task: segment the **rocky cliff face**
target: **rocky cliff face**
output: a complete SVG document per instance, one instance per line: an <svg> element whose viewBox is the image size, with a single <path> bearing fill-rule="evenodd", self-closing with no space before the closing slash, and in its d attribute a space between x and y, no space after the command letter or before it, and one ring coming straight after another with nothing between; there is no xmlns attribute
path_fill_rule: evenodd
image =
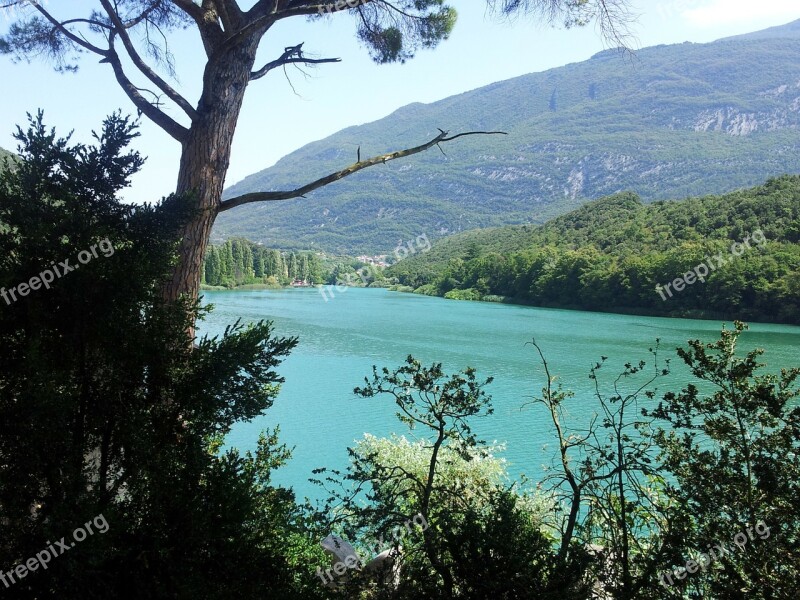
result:
<svg viewBox="0 0 800 600"><path fill-rule="evenodd" d="M755 112L747 112L736 106L727 106L704 110L698 114L693 123L693 130L698 132L717 131L738 136L746 136L758 131L767 132L782 129L797 129L800 121L800 80L791 84L782 84L776 87L759 93L760 97L774 101L778 106L769 111Z"/></svg>

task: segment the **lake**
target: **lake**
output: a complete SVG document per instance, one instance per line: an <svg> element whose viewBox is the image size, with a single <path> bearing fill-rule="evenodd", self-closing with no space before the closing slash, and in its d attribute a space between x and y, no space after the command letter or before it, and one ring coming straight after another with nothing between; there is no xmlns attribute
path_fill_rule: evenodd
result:
<svg viewBox="0 0 800 600"><path fill-rule="evenodd" d="M261 419L236 425L227 442L243 450L254 449L260 430L280 424L282 441L294 449L291 463L276 473L274 482L294 488L299 497L320 498L321 490L306 481L315 467L343 468L347 463L347 449L366 432L383 437L392 433L407 434L405 427L394 418L395 406L389 398L362 399L352 393L374 366L398 367L410 353L424 363L441 362L448 373L474 366L482 378L493 376L495 381L486 389L493 397L495 414L473 423L484 441L505 443L510 475L517 477L521 472L538 481L544 464L550 464L556 447L548 414L538 405L524 407L546 382L535 350L528 344L534 336L546 355L552 375L558 375L564 387L575 392L567 407L572 424L585 423L597 406L588 370L603 356L610 357L601 372L605 390L627 361L649 360L648 348L661 338L661 358L671 358L673 371L668 380L660 380L659 390L678 389L692 378L674 350L690 339L717 340L722 322L621 315L449 300L377 289L349 288L326 301L317 289L204 292L205 302L215 304L215 310L198 326L199 334L217 335L240 317L243 321L273 320L277 336L298 336L299 346L278 370L287 379L273 407ZM742 352L756 346L768 349L762 358L772 371L800 364L800 327L755 323L739 340Z"/></svg>

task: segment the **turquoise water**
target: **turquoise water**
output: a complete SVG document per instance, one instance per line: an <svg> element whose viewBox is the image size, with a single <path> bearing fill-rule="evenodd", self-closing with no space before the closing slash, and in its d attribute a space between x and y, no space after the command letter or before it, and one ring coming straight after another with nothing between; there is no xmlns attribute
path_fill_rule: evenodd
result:
<svg viewBox="0 0 800 600"><path fill-rule="evenodd" d="M325 301L317 289L205 292L205 300L216 308L199 327L200 334L218 335L239 317L242 321L273 320L277 335L299 337L299 345L278 370L287 379L272 409L256 421L235 426L228 443L244 450L253 449L261 429L280 425L282 441L294 449L291 463L276 474L275 482L293 487L300 497L320 498L321 491L306 481L315 467L343 468L347 462L346 449L367 432L379 436L407 432L394 416L394 406L388 398L366 400L351 393L371 371L372 365L397 367L409 353L426 363L441 362L448 372L474 366L481 377L495 377L487 391L493 396L495 414L476 422L474 429L487 441L504 443L511 476L523 473L538 481L544 464L550 464L555 447L548 415L539 405L523 406L543 388L544 374L533 347L525 344L535 337L545 353L551 371L576 396L568 403L568 413L574 424L584 423L593 413L596 403L588 373L602 355L609 357L600 379L610 383L626 363L650 358L647 351L661 338L661 357L672 359L673 374L658 386L677 390L691 378L673 350L690 339L716 340L722 322L630 316L461 301L368 289L350 288ZM740 348L764 347L769 370L800 365L800 327L753 323L740 340Z"/></svg>

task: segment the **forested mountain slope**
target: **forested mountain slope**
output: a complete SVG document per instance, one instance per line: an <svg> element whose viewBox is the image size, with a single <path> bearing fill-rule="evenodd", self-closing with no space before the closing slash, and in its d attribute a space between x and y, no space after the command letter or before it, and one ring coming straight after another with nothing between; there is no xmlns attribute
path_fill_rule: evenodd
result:
<svg viewBox="0 0 800 600"><path fill-rule="evenodd" d="M567 308L691 316L719 316L752 320L800 323L800 176L787 176L768 181L765 185L724 195L644 204L635 194L623 193L589 203L540 227L513 227L463 233L441 240L427 253L407 258L386 271L418 292L465 299L501 299ZM691 271L684 284L673 285Z"/></svg>
<svg viewBox="0 0 800 600"><path fill-rule="evenodd" d="M221 215L214 230L215 242L238 235L278 248L313 248L350 254L391 250L400 241L425 233L431 238L470 229L517 223L537 223L575 208L586 201L629 189L646 201L719 193L758 184L773 176L800 171L800 27L795 23L750 35L706 44L688 43L647 48L627 57L609 49L590 60L497 83L427 105L412 104L379 121L347 129L291 153L274 166L250 176L227 191L227 195L292 187L354 162L360 144L362 157L417 144L434 136L439 127L453 132L472 130L505 130L509 136L479 136L455 141L443 153L433 151L364 171L299 200L243 206Z"/></svg>

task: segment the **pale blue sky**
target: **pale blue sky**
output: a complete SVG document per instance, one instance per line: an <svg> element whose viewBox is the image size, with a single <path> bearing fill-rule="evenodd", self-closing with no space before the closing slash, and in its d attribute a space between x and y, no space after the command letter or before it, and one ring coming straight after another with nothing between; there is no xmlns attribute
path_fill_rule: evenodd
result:
<svg viewBox="0 0 800 600"><path fill-rule="evenodd" d="M235 141L227 185L270 165L296 148L349 126L376 120L411 102L431 102L497 81L587 59L605 46L593 27L571 30L551 29L524 19L502 23L486 14L483 0L450 0L460 13L454 34L436 50L423 52L405 65L376 66L355 39L353 19L343 14L322 22L286 21L270 32L262 45L261 55L265 61L278 56L284 47L304 41L307 54L342 57L343 63L319 66L308 79L293 69L289 71L297 96L279 70L250 85ZM47 122L65 133L74 128L76 139L87 140L89 131L114 109L135 112L122 91L117 88L109 65L98 64L95 56L86 56L77 75L58 75L42 61L14 65L7 57L0 57L0 81L4 82L0 100L0 147L16 148L11 135L15 124L25 122L25 112L44 108ZM703 42L781 24L800 18L800 4L795 0L634 0L635 12L641 16L633 28L640 47L688 41ZM149 160L125 197L133 201L155 200L172 191L177 173L178 143L143 118L140 138L135 145ZM190 31L177 34L173 41L182 93L195 104L204 55L196 36ZM94 6L92 0L41 0L59 15L69 8ZM10 17L0 13L0 29L5 30ZM309 171L308 179L322 174ZM179 108L170 113L179 118Z"/></svg>

